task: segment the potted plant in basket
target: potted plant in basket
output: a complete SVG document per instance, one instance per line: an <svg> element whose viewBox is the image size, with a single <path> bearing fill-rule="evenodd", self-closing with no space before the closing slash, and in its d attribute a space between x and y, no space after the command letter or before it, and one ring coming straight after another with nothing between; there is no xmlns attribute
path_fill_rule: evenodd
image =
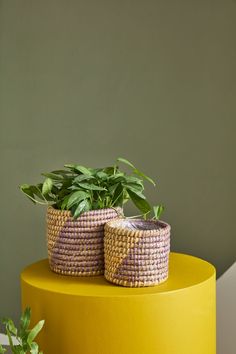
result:
<svg viewBox="0 0 236 354"><path fill-rule="evenodd" d="M114 284L130 287L140 287L157 285L168 279L168 268L170 248L170 225L158 219L164 210L163 206L154 206L152 211L155 216L151 217L151 208L147 201L143 199L133 201L143 213L140 218L125 218L109 221L105 226L104 248L105 258L105 278ZM135 174L136 169L128 160L122 161L130 166ZM143 197L140 193L138 197Z"/></svg>
<svg viewBox="0 0 236 354"><path fill-rule="evenodd" d="M80 165L72 164L66 164L63 169L41 174L46 178L43 182L35 185L24 184L20 186L21 191L33 202L47 206L47 236L49 263L52 270L61 274L79 276L90 276L103 274L104 270L104 226L106 222L123 216L122 208L125 203L130 200L135 204L142 214L147 215L150 211L150 206L142 192L144 191L143 180L145 179L154 184L151 178L142 173L129 162L123 158L119 158L116 163L112 166L101 168L88 168ZM133 166L131 175L120 170L120 162Z"/></svg>

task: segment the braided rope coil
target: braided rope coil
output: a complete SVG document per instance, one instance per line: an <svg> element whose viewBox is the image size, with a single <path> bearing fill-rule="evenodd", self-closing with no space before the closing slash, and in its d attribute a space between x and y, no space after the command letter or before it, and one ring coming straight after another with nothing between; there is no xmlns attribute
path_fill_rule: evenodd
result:
<svg viewBox="0 0 236 354"><path fill-rule="evenodd" d="M83 213L78 219L74 220L71 215L70 211L57 210L50 206L47 210L47 239L49 263L51 270L59 274L77 276L90 276L99 275L104 273L104 226L106 222L120 217L122 210L121 208L112 209L112 208L93 210Z"/></svg>
<svg viewBox="0 0 236 354"><path fill-rule="evenodd" d="M170 247L170 233L171 227L166 222L160 221L136 219L136 220L121 219L108 222L105 226L104 248L105 258L105 278L109 281L118 285L129 287L136 287L153 286L165 281L168 277L168 267Z"/></svg>

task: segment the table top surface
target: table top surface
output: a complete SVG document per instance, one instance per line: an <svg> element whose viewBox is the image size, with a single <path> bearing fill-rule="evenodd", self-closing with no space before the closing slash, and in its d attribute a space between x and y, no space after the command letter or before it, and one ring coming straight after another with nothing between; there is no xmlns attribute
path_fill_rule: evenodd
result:
<svg viewBox="0 0 236 354"><path fill-rule="evenodd" d="M167 280L161 284L152 287L136 288L126 288L109 283L103 276L87 277L76 277L60 275L55 273L50 270L48 260L46 259L33 264L24 269L21 275L21 280L26 283L34 287L47 291L65 294L96 297L110 296L114 297L121 296L131 296L164 293L170 292L199 285L212 277L215 277L215 269L213 265L202 259L189 255L171 252L169 262L169 276Z"/></svg>

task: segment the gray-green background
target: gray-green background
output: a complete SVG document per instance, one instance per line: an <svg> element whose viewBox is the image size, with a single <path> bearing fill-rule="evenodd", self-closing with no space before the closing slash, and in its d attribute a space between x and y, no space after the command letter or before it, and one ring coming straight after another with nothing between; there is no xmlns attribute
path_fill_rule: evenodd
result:
<svg viewBox="0 0 236 354"><path fill-rule="evenodd" d="M0 241L0 315L18 316L20 308L20 296L19 275L22 268L46 255L44 209L33 205L18 191L19 183L35 183L39 181L41 172L62 167L64 163L75 162L91 166L110 165L118 155L126 157L158 181L158 193L148 186L147 192L152 202L161 202L167 207L163 218L172 225L172 250L192 254L203 258L215 264L219 275L227 269L235 259L235 193L236 171L234 155L235 151L236 75L236 2L232 0L194 0L141 0L108 1L2 0L0 4L0 130L1 184ZM127 213L135 212L128 208Z"/></svg>

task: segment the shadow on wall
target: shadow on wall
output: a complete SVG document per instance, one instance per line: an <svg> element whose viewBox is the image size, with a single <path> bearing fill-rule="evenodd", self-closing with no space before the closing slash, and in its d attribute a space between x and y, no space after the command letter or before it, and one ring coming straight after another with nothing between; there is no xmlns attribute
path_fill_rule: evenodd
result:
<svg viewBox="0 0 236 354"><path fill-rule="evenodd" d="M217 354L235 354L236 342L235 334L236 322L236 307L235 303L236 295L236 262L217 280Z"/></svg>

